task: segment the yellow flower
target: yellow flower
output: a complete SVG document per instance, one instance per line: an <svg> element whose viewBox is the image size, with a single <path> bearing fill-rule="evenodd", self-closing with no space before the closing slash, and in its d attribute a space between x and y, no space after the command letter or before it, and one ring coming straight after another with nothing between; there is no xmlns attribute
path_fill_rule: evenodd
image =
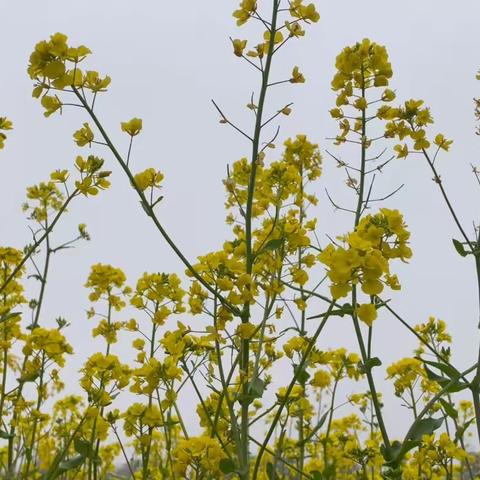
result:
<svg viewBox="0 0 480 480"><path fill-rule="evenodd" d="M301 270L301 269L296 268L292 270L292 281L300 285L305 285L308 280L308 274L305 270Z"/></svg>
<svg viewBox="0 0 480 480"><path fill-rule="evenodd" d="M357 307L356 312L361 321L362 321L369 326L372 326L373 322L377 317L377 311L374 305L372 304L362 304Z"/></svg>
<svg viewBox="0 0 480 480"><path fill-rule="evenodd" d="M300 24L296 22L292 23L285 21L285 26L289 33L290 37L294 37L298 38L305 35L305 32Z"/></svg>
<svg viewBox="0 0 480 480"><path fill-rule="evenodd" d="M143 123L142 124L142 119L137 118L133 118L127 122L121 122L121 130L127 133L132 137L138 135L142 129Z"/></svg>
<svg viewBox="0 0 480 480"><path fill-rule="evenodd" d="M106 76L102 79L97 71L87 71L85 75L84 82L84 87L90 90L95 93L101 92L105 92L108 86L111 82L111 78L108 76Z"/></svg>
<svg viewBox="0 0 480 480"><path fill-rule="evenodd" d="M320 369L315 372L311 381L310 382L311 385L318 388L324 388L328 387L331 383L331 377L330 375L327 371Z"/></svg>
<svg viewBox="0 0 480 480"><path fill-rule="evenodd" d="M303 75L299 70L299 66L295 66L292 71L292 77L290 78L290 82L293 83L304 83L305 81L305 79Z"/></svg>
<svg viewBox="0 0 480 480"><path fill-rule="evenodd" d="M73 135L75 142L78 146L82 147L88 144L90 145L94 138L94 135L88 123L84 123L82 128L76 131Z"/></svg>
<svg viewBox="0 0 480 480"><path fill-rule="evenodd" d="M232 43L233 45L234 50L234 54L239 57L243 57L243 52L246 47L247 43L247 40L234 39Z"/></svg>
<svg viewBox="0 0 480 480"><path fill-rule="evenodd" d="M174 463L173 463L175 472L179 477L184 479L193 478L192 475L198 475L198 478L220 478L223 476L220 468L220 461L225 458L225 454L217 439L211 438L208 436L202 436L198 437L191 437L188 439L180 439L173 452ZM189 467L193 469L189 473Z"/></svg>
<svg viewBox="0 0 480 480"><path fill-rule="evenodd" d="M319 21L320 17L319 13L316 11L315 4L311 3L307 5L303 5L303 0L293 0L289 2L290 4L290 10L289 8L290 13L294 18L298 18L315 23Z"/></svg>
<svg viewBox="0 0 480 480"><path fill-rule="evenodd" d="M437 134L434 140L434 144L438 146L439 148L444 150L447 151L449 150L450 146L453 142L453 140L447 140L444 136L443 134Z"/></svg>
<svg viewBox="0 0 480 480"><path fill-rule="evenodd" d="M12 123L8 118L4 117L0 117L0 130L10 130L13 128L13 124Z"/></svg>
<svg viewBox="0 0 480 480"><path fill-rule="evenodd" d="M233 16L236 20L237 26L240 26L246 23L257 9L257 4L256 0L242 0L239 6L239 10L234 11Z"/></svg>
<svg viewBox="0 0 480 480"><path fill-rule="evenodd" d="M408 147L406 144L402 145L399 144L394 146L394 151L397 152L397 157L395 158L405 158L408 156L409 152Z"/></svg>
<svg viewBox="0 0 480 480"><path fill-rule="evenodd" d="M51 115L56 111L60 109L61 111L62 104L58 97L54 96L44 95L42 98L41 103L42 105L45 109L44 115L45 117L49 117Z"/></svg>
<svg viewBox="0 0 480 480"><path fill-rule="evenodd" d="M366 99L364 98L366 97L359 97L354 103L354 107L358 109L359 110L364 110L367 108L368 104Z"/></svg>
<svg viewBox="0 0 480 480"><path fill-rule="evenodd" d="M242 323L237 327L236 334L242 339L250 339L257 328L252 323L246 322L248 323Z"/></svg>
<svg viewBox="0 0 480 480"><path fill-rule="evenodd" d="M282 42L284 39L283 35L281 31L276 31L274 37L274 44L278 44ZM271 35L269 30L265 31L263 36L266 44L270 43Z"/></svg>
<svg viewBox="0 0 480 480"><path fill-rule="evenodd" d="M161 172L156 170L153 168L147 168L147 169L139 173L134 176L135 185L143 192L149 187L154 188L159 188L161 183L164 178L164 176Z"/></svg>
<svg viewBox="0 0 480 480"><path fill-rule="evenodd" d="M68 170L56 170L50 174L50 177L53 182L61 183L65 183L67 181L69 174Z"/></svg>

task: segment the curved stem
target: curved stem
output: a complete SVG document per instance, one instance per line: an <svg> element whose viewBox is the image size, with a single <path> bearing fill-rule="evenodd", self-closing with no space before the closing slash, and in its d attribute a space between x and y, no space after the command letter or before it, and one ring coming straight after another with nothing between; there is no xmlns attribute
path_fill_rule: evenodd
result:
<svg viewBox="0 0 480 480"><path fill-rule="evenodd" d="M30 246L28 252L22 259L5 281L0 287L0 293L2 293L8 285L13 279L42 242L44 241L51 232L62 215L66 210L68 205L75 196L79 193L79 189L75 189L73 193L69 196L57 213L49 227L45 230L42 236Z"/></svg>
<svg viewBox="0 0 480 480"><path fill-rule="evenodd" d="M216 294L220 302L234 314L238 316L237 308L229 304L224 297L215 292L214 288L203 279L197 272L192 265L176 245L157 218L153 208L150 204L142 191L138 187L135 182L133 174L114 145L100 122L95 114L76 88L72 87L75 93L90 116L103 137L105 142L127 176L130 182L140 199L143 208L147 214L152 220L155 226L167 243L190 272L208 291L214 295Z"/></svg>

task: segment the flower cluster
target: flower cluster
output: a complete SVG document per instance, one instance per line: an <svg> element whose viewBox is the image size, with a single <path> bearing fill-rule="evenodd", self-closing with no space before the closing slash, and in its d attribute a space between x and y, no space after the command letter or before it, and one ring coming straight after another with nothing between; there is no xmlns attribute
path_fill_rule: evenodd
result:
<svg viewBox="0 0 480 480"><path fill-rule="evenodd" d="M355 230L351 233L339 238L346 246L336 246L330 243L319 256L320 261L328 267L328 276L332 282L330 287L332 295L335 299L345 297L355 285L360 284L362 291L366 294L372 296L380 294L386 285L395 290L401 289L396 275L390 275L389 261L399 258L404 262L413 255L408 245L410 234L406 229L402 216L398 211L382 208L378 214L363 217ZM371 325L376 316L371 307L359 307L358 314L362 320Z"/></svg>

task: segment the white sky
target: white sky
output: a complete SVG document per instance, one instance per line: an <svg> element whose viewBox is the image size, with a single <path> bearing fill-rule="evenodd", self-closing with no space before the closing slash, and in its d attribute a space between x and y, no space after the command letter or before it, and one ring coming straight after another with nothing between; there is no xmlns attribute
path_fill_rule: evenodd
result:
<svg viewBox="0 0 480 480"><path fill-rule="evenodd" d="M223 0L173 2L108 0L85 0L79 4L54 0L39 2L1 1L0 30L2 34L2 75L0 79L0 116L10 116L15 126L0 157L3 174L0 178L0 244L21 246L30 240L21 209L26 186L44 180L55 168L70 168L77 154L86 154L72 142L72 134L87 118L80 110L65 109L64 114L45 119L39 102L31 98L31 83L25 69L34 44L59 30L69 36L73 45L85 44L93 50L88 66L112 77L111 89L99 98L96 111L121 150L126 151L128 138L120 133L119 122L138 116L144 119L144 132L135 140L133 157L134 171L154 165L166 174L159 218L190 259L221 246L228 233L224 220L222 182L227 164L249 153L249 145L228 126L221 126L209 99L214 98L229 116L251 130L251 113L245 107L253 90L258 92L259 78L255 71L232 54L229 38L248 38L249 28L237 29L231 16L238 2ZM293 65L298 65L308 81L303 85L282 85L273 92L267 107L273 112L291 100L295 103L292 115L281 120L280 140L304 132L323 149L333 147L326 137L334 136L338 129L328 114L335 97L329 86L334 70L334 59L342 48L366 37L387 46L394 71L392 85L400 99L421 98L431 107L435 123L431 133L441 132L456 141L451 151L438 161L444 184L467 229L478 216L477 203L478 190L469 163L478 164L478 137L474 136L473 97L480 94L480 83L474 80L478 66L480 2L473 0L458 2L435 0L389 2L374 0L363 1L316 2L322 20L308 30L305 39L291 42L275 59L274 79L287 79ZM387 194L403 182L407 185L385 205L402 210L411 229L414 257L409 265L394 265L404 289L392 295L392 305L412 324L426 320L430 314L445 319L455 340L454 359L462 368L474 363L479 337L476 329L478 310L473 261L457 256L450 239L459 237L422 158L412 157L394 162L377 181L378 195ZM175 258L142 211L134 194L108 152L95 149L96 154L104 155L113 172L113 187L95 199L79 199L54 234L58 242L70 239L78 223L87 222L93 241L56 257L49 282L43 324L52 325L55 317L62 314L72 323L68 335L79 355L67 367L68 378L75 378L82 361L100 345L88 336L93 324L83 313L88 306L87 292L83 287L91 264L103 261L125 269L131 285L143 271L184 271L179 261ZM346 232L353 221L341 212L334 213L324 193L325 186L339 202L352 204L352 198L343 184L343 175L325 154L324 174L318 183L320 239ZM374 351L386 364L410 353L415 343L392 319L384 315L376 322ZM356 347L347 319L334 319L321 343L323 347ZM385 410L390 427L404 431L397 401ZM117 354L131 347L119 344L113 349ZM381 381L383 373L378 369L375 376ZM280 154L279 148L269 158Z"/></svg>

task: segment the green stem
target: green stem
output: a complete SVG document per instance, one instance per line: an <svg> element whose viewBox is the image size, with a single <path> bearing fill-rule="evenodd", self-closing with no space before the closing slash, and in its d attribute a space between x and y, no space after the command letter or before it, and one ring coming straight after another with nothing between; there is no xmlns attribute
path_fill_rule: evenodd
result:
<svg viewBox="0 0 480 480"><path fill-rule="evenodd" d="M379 427L386 450L390 452L391 447L387 431L384 422L380 404L373 377L371 371L371 367L368 361L369 356L365 347L358 319L355 311L357 304L357 295L356 286L352 287L352 302L353 310L352 318L357 339L361 353L362 361L365 367L365 371ZM362 109L361 124L362 122L361 133L361 159L358 198L354 223L354 230L358 226L364 206L364 191L366 172L366 147L365 143L366 137L366 127L367 123L366 116L366 109ZM365 98L365 78L363 64L361 70L362 79L361 92L361 96Z"/></svg>
<svg viewBox="0 0 480 480"><path fill-rule="evenodd" d="M44 267L40 281L41 285L36 308L34 319L32 323L32 330L38 326L40 318L41 308L42 308L44 299L52 251L50 247L50 239L49 235L54 224L55 220L49 225L47 219L45 225L45 234L42 236L46 243L46 250ZM13 449L15 437L18 410L14 408L14 413L12 418L9 438L8 443L8 466L10 473L13 467ZM23 392L24 382L19 382L18 391L14 403L16 405L20 399ZM22 362L21 375L22 375L24 371L30 355L25 355ZM7 280L4 285L8 285L8 278ZM60 217L57 213L56 219ZM29 467L29 458L27 465ZM24 259L29 258L27 255ZM69 200L64 205L66 206ZM43 370L41 381L43 377ZM75 192L71 197L72 199Z"/></svg>
<svg viewBox="0 0 480 480"><path fill-rule="evenodd" d="M28 253L26 253L22 259L12 272L0 287L0 293L2 293L8 285L15 277L27 261L48 236L51 232L73 198L79 193L79 189L75 189L73 193L70 195L62 206L58 211L52 222L37 241L34 242L29 248Z"/></svg>
<svg viewBox="0 0 480 480"><path fill-rule="evenodd" d="M448 393L449 389L454 385L464 376L474 371L477 367L478 363L475 364L450 380L445 386L445 387L432 397L429 402L427 402L421 412L417 416L415 420L409 429L402 443L402 449L401 454L405 447L408 439L410 439L418 424L423 418L430 410L438 400Z"/></svg>
<svg viewBox="0 0 480 480"><path fill-rule="evenodd" d="M332 393L330 405L330 409L328 422L324 441L323 445L324 457L324 469L326 469L328 465L328 444L330 436L332 421L333 421L334 407L337 388L339 381L338 377L335 381Z"/></svg>
<svg viewBox="0 0 480 480"><path fill-rule="evenodd" d="M147 480L149 473L149 463L151 451L152 441L153 427L149 426L148 431L149 439L147 447L143 464L143 471L142 476L143 480ZM154 357L155 349L155 341L157 325L152 321L152 327L150 343L150 360ZM148 404L151 409L153 402L153 392L148 393ZM155 310L159 309L158 308L158 304L156 304Z"/></svg>
<svg viewBox="0 0 480 480"><path fill-rule="evenodd" d="M323 315L323 319L313 336L310 340L301 360L294 373L294 375L286 391L284 399L279 403L279 407L272 422L259 451L256 459L253 473L252 480L257 480L259 472L260 464L263 455L268 445L268 443L275 430L276 426L287 403L290 395L297 382L298 378L304 367L315 345L317 340L325 325L330 315L334 305L332 301L327 311Z"/></svg>
<svg viewBox="0 0 480 480"><path fill-rule="evenodd" d="M215 291L212 286L202 278L172 240L157 218L155 213L149 202L143 193L136 184L133 174L112 142L95 114L76 87L71 87L100 132L105 142L127 176L130 182L140 199L141 204L147 214L152 220L155 226L167 243L195 278L211 293L215 296ZM220 302L234 314L238 315L237 308L230 305L223 296L217 294Z"/></svg>
<svg viewBox="0 0 480 480"><path fill-rule="evenodd" d="M30 467L33 456L33 452L35 445L35 441L38 424L38 416L36 416L34 420L30 444L26 457L25 478L29 479ZM45 353L42 353L42 357L41 370L38 388L38 394L36 406L37 414L39 414L41 405L43 401L44 376L45 364Z"/></svg>
<svg viewBox="0 0 480 480"><path fill-rule="evenodd" d="M266 61L265 66L262 72L262 82L256 114L256 120L253 138L252 147L251 168L247 194L246 213L245 223L246 223L245 233L246 247L246 273L252 275L254 258L252 240L252 223L253 217L252 212L256 178L264 106L269 82L269 78L272 60L275 44L276 26L279 6L279 0L273 0L272 17L270 25L270 36ZM247 400L249 387L248 380L249 358L249 351L250 341L247 339L242 339L240 353L240 363L239 368L243 377L242 394L244 400L241 406L241 415L240 436L241 454L240 458L241 472L241 480L249 480L249 406L250 402ZM242 322L247 323L250 319L250 306L247 302L244 306L242 314Z"/></svg>
<svg viewBox="0 0 480 480"><path fill-rule="evenodd" d="M60 463L65 457L72 442L76 435L80 430L84 423L87 418L85 414L71 435L66 442L61 452L57 454L54 460L50 466L48 470L44 475L45 480L52 480L57 477L57 469Z"/></svg>
<svg viewBox="0 0 480 480"><path fill-rule="evenodd" d="M381 406L379 400L371 370L371 367L368 361L368 357L357 316L354 310L352 316L355 331L361 354L362 361L365 368L365 372L371 395L373 404L379 427L386 450L390 452L391 447L388 435L381 410ZM357 303L356 294L356 288L354 285L352 292L352 304L354 309Z"/></svg>

